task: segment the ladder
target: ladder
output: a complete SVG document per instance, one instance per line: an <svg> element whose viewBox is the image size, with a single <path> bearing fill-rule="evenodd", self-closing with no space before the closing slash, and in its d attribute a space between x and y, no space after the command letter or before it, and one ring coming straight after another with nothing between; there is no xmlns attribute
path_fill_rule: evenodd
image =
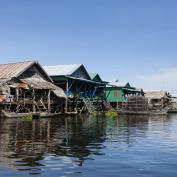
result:
<svg viewBox="0 0 177 177"><path fill-rule="evenodd" d="M105 100L103 100L103 104L106 110L109 111L115 111L115 110L111 105L110 103Z"/></svg>
<svg viewBox="0 0 177 177"><path fill-rule="evenodd" d="M47 108L46 107L42 101L42 100L37 101L39 102L35 102L35 104L37 108L39 111L40 112L47 112Z"/></svg>
<svg viewBox="0 0 177 177"><path fill-rule="evenodd" d="M93 104L90 99L86 98L83 98L83 103L84 101L85 106L90 114L91 113L92 113L96 111L96 109L94 105Z"/></svg>

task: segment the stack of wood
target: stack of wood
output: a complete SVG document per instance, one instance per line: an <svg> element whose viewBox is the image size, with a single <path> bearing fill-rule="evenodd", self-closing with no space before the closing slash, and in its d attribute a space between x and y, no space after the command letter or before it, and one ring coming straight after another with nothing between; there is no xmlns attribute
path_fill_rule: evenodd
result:
<svg viewBox="0 0 177 177"><path fill-rule="evenodd" d="M130 96L130 98L129 96L126 104L125 107L126 110L131 111L147 111L148 109L148 99L143 96Z"/></svg>

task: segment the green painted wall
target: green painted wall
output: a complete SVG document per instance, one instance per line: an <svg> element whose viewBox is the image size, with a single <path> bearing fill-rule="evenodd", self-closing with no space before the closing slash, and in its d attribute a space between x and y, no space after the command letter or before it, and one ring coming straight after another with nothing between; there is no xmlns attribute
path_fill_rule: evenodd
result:
<svg viewBox="0 0 177 177"><path fill-rule="evenodd" d="M105 90L105 95L107 99L108 102L124 102L125 100L123 96L123 91L122 90L115 87L106 87Z"/></svg>

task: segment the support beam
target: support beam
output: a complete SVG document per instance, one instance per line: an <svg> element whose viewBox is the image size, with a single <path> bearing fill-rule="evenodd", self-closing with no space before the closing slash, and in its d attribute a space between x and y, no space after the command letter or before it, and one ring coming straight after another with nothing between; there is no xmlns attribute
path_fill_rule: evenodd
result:
<svg viewBox="0 0 177 177"><path fill-rule="evenodd" d="M92 94L92 96L93 98L98 88L98 86L95 86Z"/></svg>
<svg viewBox="0 0 177 177"><path fill-rule="evenodd" d="M16 91L16 101L18 102L19 100L19 88L17 86ZM18 103L17 108L16 112L18 113L19 111L19 105Z"/></svg>
<svg viewBox="0 0 177 177"><path fill-rule="evenodd" d="M18 103L19 97L19 88L17 86L16 91L16 100Z"/></svg>
<svg viewBox="0 0 177 177"><path fill-rule="evenodd" d="M73 80L70 85L68 81L68 91L69 93L71 89L74 84L75 80Z"/></svg>
<svg viewBox="0 0 177 177"><path fill-rule="evenodd" d="M91 93L91 90L92 84L88 84L90 85L87 85L87 90L86 94L87 92L87 97L90 98L92 97L90 93Z"/></svg>
<svg viewBox="0 0 177 177"><path fill-rule="evenodd" d="M66 94L65 107L65 113L69 112L68 111L68 81L66 81Z"/></svg>
<svg viewBox="0 0 177 177"><path fill-rule="evenodd" d="M87 98L87 83L85 83L84 92L85 98Z"/></svg>
<svg viewBox="0 0 177 177"><path fill-rule="evenodd" d="M36 112L35 101L35 90L33 88L33 112Z"/></svg>
<svg viewBox="0 0 177 177"><path fill-rule="evenodd" d="M51 94L51 90L49 90L48 93L48 111L50 114L51 110L51 99L50 98Z"/></svg>
<svg viewBox="0 0 177 177"><path fill-rule="evenodd" d="M109 96L112 90L110 89L107 95L106 96L106 101ZM106 92L106 91L105 90L105 92Z"/></svg>
<svg viewBox="0 0 177 177"><path fill-rule="evenodd" d="M79 95L80 98L81 94L80 96L81 90L84 84L84 82L81 82L80 85L81 86L76 88L77 90L76 91Z"/></svg>

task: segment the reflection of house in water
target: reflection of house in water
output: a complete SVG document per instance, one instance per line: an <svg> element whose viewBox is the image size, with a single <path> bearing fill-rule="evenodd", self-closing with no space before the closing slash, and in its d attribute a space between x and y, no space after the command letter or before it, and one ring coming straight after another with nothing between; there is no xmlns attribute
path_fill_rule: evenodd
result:
<svg viewBox="0 0 177 177"><path fill-rule="evenodd" d="M74 117L71 119L46 119L36 120L28 121L30 120L10 119L4 119L0 121L0 158L2 157L4 162L9 162L9 158L13 162L17 161L25 164L32 167L36 165L40 167L40 160L44 159L44 153L55 154L60 157L66 156L69 158L72 156L77 161L76 165L81 165L86 160L89 155L94 154L98 154L100 150L99 145L94 146L95 150L91 150L87 147L90 143L94 142L101 142L103 127L102 122L100 126L99 120L98 122L93 121L91 127L87 126L87 122L84 122L88 119L82 118L78 118Z"/></svg>
<svg viewBox="0 0 177 177"><path fill-rule="evenodd" d="M101 143L105 141L106 137L106 123L104 119L100 119L96 117L91 116L87 116L84 118L78 119L77 122L76 128L73 129L73 135L71 144L72 143L76 143L77 141L77 146L86 146L90 143Z"/></svg>
<svg viewBox="0 0 177 177"><path fill-rule="evenodd" d="M118 152L124 150L130 146L136 146L137 138L144 138L148 129L149 117L139 117L125 116L117 118L93 116L79 117L70 117L66 119L56 119L58 118L50 119L28 120L22 119L0 119L0 159L1 159L8 164L13 162L13 167L17 170L25 166L29 169L27 170L36 168L40 170L48 163L50 163L50 159L54 158L56 164L64 164L66 161L75 165L76 166L82 166L87 159L92 159L96 155L106 155L106 150L110 146L114 146ZM64 168L71 166L67 164Z"/></svg>
<svg viewBox="0 0 177 177"><path fill-rule="evenodd" d="M149 117L148 115L144 116L132 115L120 115L118 119L114 119L107 117L106 124L106 131L107 141L114 142L118 142L117 148L120 149L122 148L122 144L124 144L124 149L125 151L127 147L134 146L136 145L137 138L144 138L146 135L147 130L148 132Z"/></svg>

